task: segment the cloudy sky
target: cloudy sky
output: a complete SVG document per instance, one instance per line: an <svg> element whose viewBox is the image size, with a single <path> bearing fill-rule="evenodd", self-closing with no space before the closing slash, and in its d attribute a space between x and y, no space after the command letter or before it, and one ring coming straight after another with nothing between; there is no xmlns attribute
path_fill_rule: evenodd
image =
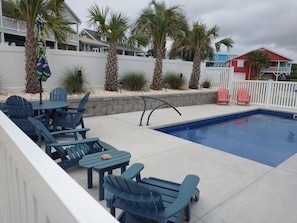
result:
<svg viewBox="0 0 297 223"><path fill-rule="evenodd" d="M216 25L220 27L219 38L232 37L235 42L234 46L229 53L240 55L259 48L264 47L278 53L291 59L297 64L297 0L291 0L224 0L226 1L219 0L165 0L167 6L180 5L185 12L191 25L194 21L200 20L204 21L208 27L212 27ZM109 6L112 11L123 13L130 18L131 22L135 21L142 9L147 6L150 0L102 0L98 1L92 0L65 0L66 2L82 22L80 29L84 28L88 28L86 21L88 20L87 15L87 9L91 6L97 4L101 7ZM220 50L225 53L226 49L223 48Z"/></svg>

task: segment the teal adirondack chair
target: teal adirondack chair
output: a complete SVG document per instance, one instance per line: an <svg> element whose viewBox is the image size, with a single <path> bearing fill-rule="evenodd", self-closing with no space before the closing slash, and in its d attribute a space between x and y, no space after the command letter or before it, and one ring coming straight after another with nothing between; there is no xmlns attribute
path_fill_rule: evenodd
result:
<svg viewBox="0 0 297 223"><path fill-rule="evenodd" d="M43 114L36 116L31 103L24 98L19 96L13 95L15 96L10 96L6 101L5 106L6 110L5 111L8 116L22 131L28 135L28 136L33 137L37 136L38 141L38 145L41 145L42 141L42 139L41 135L35 132L35 128L32 124L28 119L28 117L34 117L42 122L42 125L46 126L48 129L48 116L47 114Z"/></svg>
<svg viewBox="0 0 297 223"><path fill-rule="evenodd" d="M60 101L67 102L67 98L68 94L65 89L61 87L58 87L54 89L50 92L50 101Z"/></svg>
<svg viewBox="0 0 297 223"><path fill-rule="evenodd" d="M67 110L60 111L56 111L54 116L53 125L53 131L57 131L59 127L62 129L77 129L75 128L81 125L82 128L84 128L83 115L83 114L87 112L86 107L86 102L87 104L89 98L90 92L87 92L81 100L78 107L74 108L68 107ZM74 138L77 139L77 134L73 134Z"/></svg>
<svg viewBox="0 0 297 223"><path fill-rule="evenodd" d="M122 176L109 175L104 178L104 188L108 191L106 197L107 205L110 209L110 213L115 217L115 209L119 207L122 211L118 218L119 222L140 223L165 223L170 222L175 223L180 222L185 213L186 217L186 221L190 221L190 203L194 195L197 202L198 200L200 191L196 188L200 179L197 175L187 175L181 184L176 183L152 177L141 179L140 172L143 168L143 164L134 164L121 175ZM136 180L132 180L132 178L136 178Z"/></svg>
<svg viewBox="0 0 297 223"><path fill-rule="evenodd" d="M32 117L28 117L29 121L35 126L35 130L38 134L42 135L45 140L45 150L48 155L54 160L58 160L58 165L60 165L63 169L67 169L76 165L78 165L79 160L85 155L93 153L100 152L107 150L116 149L112 146L102 141L97 138L87 138L78 140L58 142L55 138L56 135L60 136L61 132L49 132L40 121ZM82 133L91 130L87 128L81 128L83 129L78 129L64 130L65 133L77 132Z"/></svg>

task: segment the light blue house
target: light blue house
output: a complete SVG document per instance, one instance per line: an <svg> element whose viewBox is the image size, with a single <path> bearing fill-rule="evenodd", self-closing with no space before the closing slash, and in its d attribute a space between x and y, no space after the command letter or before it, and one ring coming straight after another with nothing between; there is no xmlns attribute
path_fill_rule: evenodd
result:
<svg viewBox="0 0 297 223"><path fill-rule="evenodd" d="M227 61L231 60L237 56L237 55L225 53L215 53L212 58L209 58L205 59L205 63L206 67L227 67L226 65Z"/></svg>

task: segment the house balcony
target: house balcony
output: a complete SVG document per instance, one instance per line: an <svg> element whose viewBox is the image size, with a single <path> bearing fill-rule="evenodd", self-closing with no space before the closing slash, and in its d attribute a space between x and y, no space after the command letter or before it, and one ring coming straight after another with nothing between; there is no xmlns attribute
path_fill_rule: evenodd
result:
<svg viewBox="0 0 297 223"><path fill-rule="evenodd" d="M3 16L2 19L3 24L4 25L0 26L0 32L18 36L22 36L25 37L26 35L26 22L13 20L12 18L7 17ZM77 34L71 34L68 36L68 40L67 44L75 46L78 46L79 44L79 39ZM52 33L47 36L47 41L55 42L55 38L53 34Z"/></svg>
<svg viewBox="0 0 297 223"><path fill-rule="evenodd" d="M291 69L291 67L281 67L275 66L277 67L273 66L275 67L262 68L260 71L261 75L267 73L272 73L277 76L282 74L289 75L290 75Z"/></svg>

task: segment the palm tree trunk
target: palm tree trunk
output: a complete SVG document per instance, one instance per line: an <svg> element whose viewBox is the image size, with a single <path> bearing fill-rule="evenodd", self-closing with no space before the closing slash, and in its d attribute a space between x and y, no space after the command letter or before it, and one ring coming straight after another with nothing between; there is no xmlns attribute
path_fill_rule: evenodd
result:
<svg viewBox="0 0 297 223"><path fill-rule="evenodd" d="M199 51L196 50L195 53L193 60L193 64L192 71L189 83L189 88L194 89L198 89L198 86L200 78L200 72L201 72L200 68L201 64L201 60Z"/></svg>
<svg viewBox="0 0 297 223"><path fill-rule="evenodd" d="M26 80L26 84L25 88L27 93L38 93L39 91L39 83L36 74L36 42L34 34L34 25L32 26L31 24L27 23L27 34L25 44L25 60Z"/></svg>
<svg viewBox="0 0 297 223"><path fill-rule="evenodd" d="M161 45L156 47L156 61L155 65L153 78L152 82L151 87L153 90L162 90L162 76L163 58L163 45Z"/></svg>
<svg viewBox="0 0 297 223"><path fill-rule="evenodd" d="M116 44L112 43L110 46L108 53L107 61L105 71L105 90L112 91L117 91L118 89L118 62Z"/></svg>

